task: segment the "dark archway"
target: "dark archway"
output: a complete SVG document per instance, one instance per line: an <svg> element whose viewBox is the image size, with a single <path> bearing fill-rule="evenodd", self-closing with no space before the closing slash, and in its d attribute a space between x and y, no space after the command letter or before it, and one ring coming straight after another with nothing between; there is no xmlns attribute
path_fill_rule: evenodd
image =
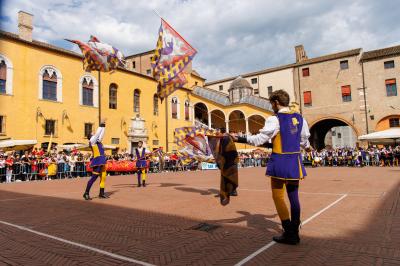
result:
<svg viewBox="0 0 400 266"><path fill-rule="evenodd" d="M315 149L320 150L324 148L328 145L332 145L327 139L327 135L329 132L330 136L328 137L335 137L339 138L340 137L335 135L335 131L332 131L333 128L344 127L350 127L356 136L357 136L357 133L352 126L348 123L340 119L331 118L327 118L319 121L313 124L310 128L310 133L311 135L309 139L311 146ZM341 135L340 138L342 137Z"/></svg>
<svg viewBox="0 0 400 266"><path fill-rule="evenodd" d="M195 119L206 125L208 125L208 110L207 106L203 103L197 103L194 105Z"/></svg>
<svg viewBox="0 0 400 266"><path fill-rule="evenodd" d="M238 132L245 133L246 133L246 124L245 117L244 113L238 110L234 110L236 111L231 112L229 116L229 131L231 132L240 133Z"/></svg>
<svg viewBox="0 0 400 266"><path fill-rule="evenodd" d="M259 115L253 115L248 118L249 130L249 131L251 134L255 134L259 133L259 130L263 128L265 124L265 119L263 116Z"/></svg>
<svg viewBox="0 0 400 266"><path fill-rule="evenodd" d="M213 110L211 113L211 127L215 129L226 128L226 126L225 119L226 121L225 114L220 110Z"/></svg>

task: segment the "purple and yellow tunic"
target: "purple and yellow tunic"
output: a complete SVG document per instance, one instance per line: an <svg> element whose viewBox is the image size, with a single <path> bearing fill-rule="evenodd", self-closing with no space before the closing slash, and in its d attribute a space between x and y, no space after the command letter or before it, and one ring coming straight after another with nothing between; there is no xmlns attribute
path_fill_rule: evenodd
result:
<svg viewBox="0 0 400 266"><path fill-rule="evenodd" d="M268 162L266 174L273 178L288 180L297 180L302 179L307 175L301 159L300 148L301 134L303 123L303 119L301 115L297 113L277 113L276 115L279 121L280 130L273 139L273 148L271 157Z"/></svg>
<svg viewBox="0 0 400 266"><path fill-rule="evenodd" d="M105 165L107 160L106 159L105 155L104 148L101 142L97 142L93 145L89 142L90 147L92 151L93 157L93 158L91 161L90 166L92 167Z"/></svg>
<svg viewBox="0 0 400 266"><path fill-rule="evenodd" d="M136 162L136 167L139 168L146 168L147 166L147 162L145 156L145 148L142 148L142 151L140 155L139 150L139 149L136 148L135 150L136 154L137 161Z"/></svg>

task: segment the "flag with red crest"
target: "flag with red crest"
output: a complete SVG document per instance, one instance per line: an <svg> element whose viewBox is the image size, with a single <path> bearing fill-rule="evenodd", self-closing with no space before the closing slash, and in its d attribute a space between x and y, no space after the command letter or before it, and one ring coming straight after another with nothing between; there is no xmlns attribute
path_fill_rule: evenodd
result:
<svg viewBox="0 0 400 266"><path fill-rule="evenodd" d="M179 88L183 87L187 82L183 72L187 66L193 59L197 52L187 41L168 24L165 20L161 19L161 25L159 31L159 35L155 51L155 54L152 59L152 64L153 74L158 83L158 97L162 100Z"/></svg>

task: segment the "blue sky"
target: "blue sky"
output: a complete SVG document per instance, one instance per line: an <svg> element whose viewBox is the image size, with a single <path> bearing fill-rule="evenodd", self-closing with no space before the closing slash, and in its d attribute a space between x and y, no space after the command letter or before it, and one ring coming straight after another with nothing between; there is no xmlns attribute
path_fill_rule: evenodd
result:
<svg viewBox="0 0 400 266"><path fill-rule="evenodd" d="M209 81L265 68L272 67L294 62L294 45L303 44L309 57L314 57L326 54L360 47L366 50L376 49L400 44L400 29L399 24L400 0L306 0L291 1L287 0L251 0L245 1L189 0L185 1L179 0L166 1L156 0L96 0L76 1L58 0L2 0L1 5L1 29L17 33L17 13L20 9L35 15L33 38L79 52L76 47L62 39L67 38L86 40L92 34L120 49L126 55L154 49L160 21L153 11L155 9L183 36L199 51L193 63L195 69Z"/></svg>

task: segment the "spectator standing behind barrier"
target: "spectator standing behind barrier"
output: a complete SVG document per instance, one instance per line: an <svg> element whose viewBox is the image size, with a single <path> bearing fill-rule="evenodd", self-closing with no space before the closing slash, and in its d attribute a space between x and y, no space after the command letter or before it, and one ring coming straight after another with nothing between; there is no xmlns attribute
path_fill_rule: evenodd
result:
<svg viewBox="0 0 400 266"><path fill-rule="evenodd" d="M57 166L56 162L54 158L53 157L48 165L48 169L47 180L55 179L57 174Z"/></svg>
<svg viewBox="0 0 400 266"><path fill-rule="evenodd" d="M6 162L6 182L9 183L11 182L13 171L13 166L14 162L11 156L12 155L8 155L5 164Z"/></svg>
<svg viewBox="0 0 400 266"><path fill-rule="evenodd" d="M1 183L6 174L6 162L3 154L1 154L0 157L0 181Z"/></svg>

